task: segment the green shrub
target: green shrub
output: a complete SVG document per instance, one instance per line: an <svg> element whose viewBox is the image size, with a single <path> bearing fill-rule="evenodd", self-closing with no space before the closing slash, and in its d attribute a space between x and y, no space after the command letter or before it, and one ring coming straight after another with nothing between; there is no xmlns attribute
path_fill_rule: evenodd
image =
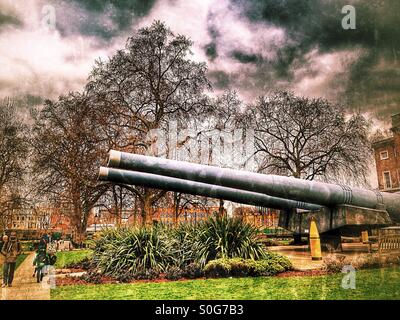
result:
<svg viewBox="0 0 400 320"><path fill-rule="evenodd" d="M130 272L127 272L119 274L114 278L117 280L122 283L127 283L131 281L134 277L134 275Z"/></svg>
<svg viewBox="0 0 400 320"><path fill-rule="evenodd" d="M174 266L175 265L183 269L184 268L191 263L198 261L198 257L202 244L199 240L199 230L201 230L202 226L201 224L197 225L193 224L180 224L173 227L163 227L163 231L167 236L170 242L171 246L169 247L173 249L174 262Z"/></svg>
<svg viewBox="0 0 400 320"><path fill-rule="evenodd" d="M242 221L241 219L222 217L211 218L203 223L199 231L199 239L201 246L200 250L198 253L198 261L203 265L209 261L221 258L239 258L259 260L265 257L265 250L261 240L257 237L259 234L259 230L251 225Z"/></svg>
<svg viewBox="0 0 400 320"><path fill-rule="evenodd" d="M268 259L266 260L253 261L252 266L250 273L251 276L271 276L285 271L286 269L276 261Z"/></svg>
<svg viewBox="0 0 400 320"><path fill-rule="evenodd" d="M344 266L351 265L354 269L358 270L363 269L383 267L400 264L400 257L391 255L385 256L380 256L376 253L371 253L369 254L364 254L356 255L351 257L347 257L343 255L335 254L331 254L327 256L323 259L323 270L329 273L338 273L342 272Z"/></svg>
<svg viewBox="0 0 400 320"><path fill-rule="evenodd" d="M199 277L203 267L211 260L222 258L238 258L258 260L267 257L266 252L258 236L258 230L250 225L237 219L222 217L224 218L212 218L204 222L196 224L183 224L173 227L160 224L153 227L127 228L105 230L94 242L93 257L94 267L100 270L104 274L116 277L127 272L134 274L139 274L148 269L156 269L164 273L171 267L181 268L186 274L186 266L192 266L187 270L188 277ZM190 265L196 263L198 266ZM242 271L237 271L239 275Z"/></svg>
<svg viewBox="0 0 400 320"><path fill-rule="evenodd" d="M193 262L184 267L183 271L184 273L184 277L191 279L194 279L199 278L203 276L203 271L201 265L197 263Z"/></svg>
<svg viewBox="0 0 400 320"><path fill-rule="evenodd" d="M258 260L237 258L227 259L219 259L208 262L204 269L204 272L207 277L226 277L231 276L235 277L256 276L271 276L292 269L292 266L290 262L286 257L273 253L268 253L264 259Z"/></svg>
<svg viewBox="0 0 400 320"><path fill-rule="evenodd" d="M171 249L171 243L165 236L158 227L151 228L147 227L145 228L138 228L110 230L105 231L104 236L100 238L96 244L93 257L96 265L103 273L113 276L127 272L137 273L144 270L151 269L165 270L168 265L173 264L174 258L174 253Z"/></svg>
<svg viewBox="0 0 400 320"><path fill-rule="evenodd" d="M255 261L250 259L234 258L227 260L230 265L230 274L231 276L240 277L248 276L251 272L252 270L253 264Z"/></svg>
<svg viewBox="0 0 400 320"><path fill-rule="evenodd" d="M102 275L97 272L93 270L90 270L85 274L80 277L83 280L90 283L97 284L101 284L102 282Z"/></svg>
<svg viewBox="0 0 400 320"><path fill-rule="evenodd" d="M277 263L284 268L285 271L291 270L293 267L293 266L289 258L280 254L271 252L268 252L267 256L263 259L266 260L273 261Z"/></svg>
<svg viewBox="0 0 400 320"><path fill-rule="evenodd" d="M165 274L165 278L171 280L178 280L182 278L184 274L184 273L179 267L173 266L169 268L168 268Z"/></svg>
<svg viewBox="0 0 400 320"><path fill-rule="evenodd" d="M160 271L157 269L149 269L145 270L140 270L133 274L132 277L137 280L152 280L157 279L160 275Z"/></svg>
<svg viewBox="0 0 400 320"><path fill-rule="evenodd" d="M204 272L207 278L208 277L213 278L224 277L228 277L230 274L231 270L231 266L228 259L223 258L221 259L213 260L207 263L205 267L204 268Z"/></svg>

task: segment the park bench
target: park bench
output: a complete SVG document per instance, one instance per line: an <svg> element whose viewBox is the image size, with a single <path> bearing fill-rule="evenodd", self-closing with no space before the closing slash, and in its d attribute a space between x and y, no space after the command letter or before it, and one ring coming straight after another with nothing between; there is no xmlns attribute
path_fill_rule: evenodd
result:
<svg viewBox="0 0 400 320"><path fill-rule="evenodd" d="M396 253L400 254L400 234L380 234L378 244L378 249L379 255Z"/></svg>
<svg viewBox="0 0 400 320"><path fill-rule="evenodd" d="M368 245L368 252L370 253L373 251L372 246L374 244L378 243L378 236L369 236L366 238L361 237L363 236L353 237L345 236L341 236L341 244L346 243L361 243L364 245ZM342 246L342 250L343 252L343 248Z"/></svg>

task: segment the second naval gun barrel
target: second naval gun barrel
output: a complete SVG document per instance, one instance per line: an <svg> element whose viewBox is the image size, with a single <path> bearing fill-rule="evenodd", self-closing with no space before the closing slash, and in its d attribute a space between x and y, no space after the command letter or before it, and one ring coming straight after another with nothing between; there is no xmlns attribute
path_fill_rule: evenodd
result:
<svg viewBox="0 0 400 320"><path fill-rule="evenodd" d="M185 193L188 194L203 196L212 198L223 199L239 203L276 209L294 209L296 208L308 210L320 210L320 206L292 200L273 197L262 194L213 185L203 183L147 173L112 168L100 167L99 180L140 186L145 187Z"/></svg>
<svg viewBox="0 0 400 320"><path fill-rule="evenodd" d="M373 209L386 209L394 223L400 221L400 194L394 194L352 187L336 184L311 181L282 176L261 174L252 172L197 164L192 163L122 152L112 150L109 155L108 165L112 167L150 173L211 184L265 194L270 196L289 199L331 207L339 205L349 205Z"/></svg>

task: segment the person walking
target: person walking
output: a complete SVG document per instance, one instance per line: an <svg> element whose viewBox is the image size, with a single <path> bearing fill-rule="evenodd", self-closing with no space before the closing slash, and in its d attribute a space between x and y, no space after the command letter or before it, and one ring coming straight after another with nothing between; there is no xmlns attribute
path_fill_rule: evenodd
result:
<svg viewBox="0 0 400 320"><path fill-rule="evenodd" d="M8 241L8 237L5 233L2 237L2 240L0 244L0 252L1 254L1 250L6 242Z"/></svg>
<svg viewBox="0 0 400 320"><path fill-rule="evenodd" d="M39 248L36 253L36 255L33 262L33 266L35 266L33 277L37 276L36 277L38 283L42 281L44 276L49 274L50 272L50 267L54 265L57 259L56 255L54 250L50 249L52 250L47 251L43 248Z"/></svg>
<svg viewBox="0 0 400 320"><path fill-rule="evenodd" d="M14 231L12 231L9 238L5 241L1 250L1 254L4 255L3 276L3 282L2 287L12 287L12 283L13 281L16 264L16 260L18 256L21 252L21 247L17 237L17 233Z"/></svg>
<svg viewBox="0 0 400 320"><path fill-rule="evenodd" d="M36 275L37 281L38 283L42 281L44 274L45 269L44 271L46 265L48 265L48 254L45 248L42 247L37 250L36 255L34 259L33 264L35 267L33 275L34 278Z"/></svg>

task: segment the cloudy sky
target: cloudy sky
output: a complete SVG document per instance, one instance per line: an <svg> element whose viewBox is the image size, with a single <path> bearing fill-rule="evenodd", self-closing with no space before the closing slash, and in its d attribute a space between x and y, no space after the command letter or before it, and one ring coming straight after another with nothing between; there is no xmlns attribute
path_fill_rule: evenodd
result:
<svg viewBox="0 0 400 320"><path fill-rule="evenodd" d="M105 59L124 46L126 39L135 29L151 24L154 19L164 20L174 32L187 35L194 41L193 59L208 62L210 76L216 92L229 88L236 89L244 100L251 101L257 96L277 88L290 89L301 95L320 96L345 103L349 111L359 110L373 117L376 125L387 125L390 115L400 110L400 0L187 0L108 0L0 0L0 97L16 97L31 104L40 104L44 98L54 98L71 90L81 90L96 58ZM356 9L356 30L343 30L341 22L343 17L342 6L352 4Z"/></svg>

